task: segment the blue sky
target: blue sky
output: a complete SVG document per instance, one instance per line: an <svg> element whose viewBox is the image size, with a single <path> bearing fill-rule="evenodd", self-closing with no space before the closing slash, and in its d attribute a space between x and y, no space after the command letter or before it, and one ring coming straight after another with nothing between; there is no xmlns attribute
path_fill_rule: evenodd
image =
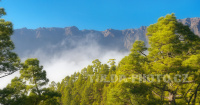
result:
<svg viewBox="0 0 200 105"><path fill-rule="evenodd" d="M7 16L2 17L7 20L12 21L15 29L26 27L30 29L34 29L40 27L61 27L76 26L80 29L88 29L103 30L111 28L114 29L119 29L138 28L141 26L148 26L156 22L159 17L164 16L169 13L174 13L180 19L191 17L200 17L200 0L1 0L0 7L6 8Z"/></svg>

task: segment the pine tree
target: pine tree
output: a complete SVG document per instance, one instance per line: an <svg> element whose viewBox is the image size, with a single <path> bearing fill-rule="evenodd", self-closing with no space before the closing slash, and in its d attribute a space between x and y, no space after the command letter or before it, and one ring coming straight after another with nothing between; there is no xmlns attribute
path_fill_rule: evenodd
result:
<svg viewBox="0 0 200 105"><path fill-rule="evenodd" d="M27 95L28 93L26 83L21 79L17 77L13 78L15 79L12 79L11 83L7 85L7 87L1 90L0 91L1 96L2 96L0 100L0 103L6 105L26 105L29 101L27 99Z"/></svg>
<svg viewBox="0 0 200 105"><path fill-rule="evenodd" d="M171 76L169 77L173 77L177 75L187 74L191 77L188 78L189 83L182 82L176 83L178 82L169 81L168 83L162 82L158 84L152 84L153 88L159 90L159 91L153 93L163 102L161 103L168 103L165 101L168 101L170 105L171 104L186 104L186 103L190 104L190 103L194 104L198 96L190 95L188 91L195 91L191 93L196 94L198 92L194 89L198 90L199 86L198 77L199 68L195 70L194 71L194 66L188 65L189 61L190 63L194 63L195 62L190 62L190 58L198 55L200 50L199 44L200 42L200 38L195 35L190 31L189 27L177 22L177 20L174 14L170 14L172 15L167 15L164 17L159 18L157 23L154 24L149 26L147 30L148 31L147 35L149 36L149 41L150 45L148 59L149 61L148 66L151 73L160 74L167 74ZM190 87L192 83L195 88L190 88ZM157 93L161 93L162 94L157 94ZM191 101L193 98L193 102Z"/></svg>
<svg viewBox="0 0 200 105"><path fill-rule="evenodd" d="M13 52L14 48L14 44L11 39L11 35L13 34L13 26L11 22L7 21L6 22L3 18L2 20L2 16L6 15L6 13L3 8L0 8L0 78L2 78L9 75L13 74L15 72L20 69L20 60L16 53Z"/></svg>
<svg viewBox="0 0 200 105"><path fill-rule="evenodd" d="M23 69L21 70L20 71L21 76L20 78L27 80L32 86L32 92L36 94L40 97L41 97L42 92L41 90L42 86L46 85L49 81L46 77L46 71L43 70L43 66L40 66L39 64L39 60L35 59L27 59L23 65Z"/></svg>

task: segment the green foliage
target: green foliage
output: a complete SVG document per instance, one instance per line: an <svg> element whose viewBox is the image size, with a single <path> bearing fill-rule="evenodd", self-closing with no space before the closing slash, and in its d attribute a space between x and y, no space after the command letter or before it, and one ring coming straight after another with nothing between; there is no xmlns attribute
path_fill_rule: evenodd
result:
<svg viewBox="0 0 200 105"><path fill-rule="evenodd" d="M35 91L40 97L41 95L41 93L39 89L40 88L48 83L49 81L46 77L46 72L47 71L43 70L43 67L39 65L39 60L35 59L27 59L23 65L23 69L21 70L20 71L21 76L20 78L27 80L32 85L33 91Z"/></svg>
<svg viewBox="0 0 200 105"><path fill-rule="evenodd" d="M66 86L65 91L61 90L62 96L66 97L60 100L65 102L67 98L69 103L64 103L64 105L73 105L77 104L86 105L154 105L164 105L168 104L177 105L184 105L189 104L195 105L195 103L200 103L200 80L199 76L200 72L200 45L200 38L192 33L189 28L189 27L177 22L177 20L174 14L169 14L164 17L159 18L157 23L150 25L147 30L147 33L149 40L150 47L148 49L143 41L135 41L129 55L124 57L119 63L117 67L115 64L115 60L111 59L107 62L111 65L103 64L97 59L93 61L93 65L90 65L86 68L82 69L78 79L70 83L72 84L64 84L65 79L61 82L61 86ZM166 74L169 76L173 77L178 74L180 75L187 74L190 76L184 81L178 82L170 81L166 82L162 80L151 79L155 81L151 83L145 74L150 74L154 75L161 74ZM123 74L127 78L122 78L122 82L118 79L113 83L111 82L112 74L119 76ZM145 82L141 82L140 79L136 79L133 83L131 80L132 74L140 74ZM102 74L107 74L106 81L102 82L101 80L103 76ZM74 74L73 76L67 78L73 78ZM179 78L182 80L185 78Z"/></svg>
<svg viewBox="0 0 200 105"><path fill-rule="evenodd" d="M189 28L189 27L177 22L177 20L174 14L169 14L164 17L159 18L157 23L150 25L147 30L147 34L149 39L150 48L146 48L144 41L135 41L131 50L130 54L126 56L116 65L115 59L111 59L107 62L109 64L103 64L97 59L92 61L92 65L89 65L81 70L81 72L76 72L70 76L67 76L59 83L52 82L47 89L43 87L50 81L46 77L46 72L39 64L39 60L35 59L30 59L26 60L20 73L21 74L20 78L14 78L8 86L0 91L0 103L7 105L60 105L58 104L65 105L169 105L196 105L200 103L200 38L192 33ZM159 74L170 76L167 82L162 80L154 79ZM177 82L171 78L178 75L188 75L187 79L183 77L178 79L182 81ZM134 82L132 74L140 74L139 78L134 77ZM149 79L148 74L152 74L154 78ZM123 78L116 78L114 77L119 77L123 74ZM113 75L115 80L111 81L113 79Z"/></svg>
<svg viewBox="0 0 200 105"><path fill-rule="evenodd" d="M13 32L13 27L12 23L1 18L2 16L6 15L6 14L3 8L0 8L0 78L2 78L6 76L10 75L16 71L19 70L20 66L20 60L16 53L13 52L14 48L14 44L11 39L11 36Z"/></svg>
<svg viewBox="0 0 200 105"><path fill-rule="evenodd" d="M7 85L7 87L2 90L0 90L1 98L0 103L1 103L5 105L25 105L26 101L23 100L27 98L26 95L28 91L27 91L25 82L23 82L23 80L17 77L15 77L11 82L11 83Z"/></svg>
<svg viewBox="0 0 200 105"><path fill-rule="evenodd" d="M20 71L21 76L19 77L21 78L15 77L11 82L11 84L8 84L7 87L1 90L0 91L1 96L0 97L0 103L6 105L58 105L60 104L58 100L59 97L61 97L61 95L58 91L57 93L57 85L53 81L49 88L45 88L42 86L44 86L48 83L48 79L46 77L46 72L47 71L43 70L43 67L39 65L39 60L35 59L27 59L23 65L23 67Z"/></svg>

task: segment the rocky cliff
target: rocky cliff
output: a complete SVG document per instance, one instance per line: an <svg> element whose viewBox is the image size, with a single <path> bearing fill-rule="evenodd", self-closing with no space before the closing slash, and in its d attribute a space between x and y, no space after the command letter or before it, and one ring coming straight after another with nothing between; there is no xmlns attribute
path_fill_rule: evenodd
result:
<svg viewBox="0 0 200 105"><path fill-rule="evenodd" d="M20 29L16 29L12 38L14 42L16 47L16 51L19 55L27 51L33 51L39 48L50 50L51 50L53 45L56 48L52 50L62 50L63 48L68 49L72 49L76 47L81 44L92 44L96 43L97 44L103 48L108 49L119 49L117 50L122 51L129 50L132 46L133 42L136 40L142 40L146 42L147 44L148 40L148 39L146 35L146 31L147 27L143 26L137 29L130 29L122 30L108 29L104 31L88 30L79 30L77 27L73 26L72 27L58 28L46 28L30 29L24 28ZM178 19L178 21L183 23L184 25L188 25L193 32L197 35L200 36L200 18L188 18L184 19ZM48 47L51 46L51 49ZM80 43L78 44L75 43Z"/></svg>

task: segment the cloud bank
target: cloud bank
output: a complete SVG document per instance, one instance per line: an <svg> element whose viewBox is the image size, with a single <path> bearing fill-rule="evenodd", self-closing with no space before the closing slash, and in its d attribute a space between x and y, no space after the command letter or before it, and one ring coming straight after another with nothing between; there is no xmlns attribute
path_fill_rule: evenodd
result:
<svg viewBox="0 0 200 105"><path fill-rule="evenodd" d="M106 62L110 59L116 59L117 64L124 56L128 54L128 52L120 52L120 50L116 49L105 49L101 46L96 43L94 39L93 41L90 36L85 38L81 42L77 42L73 40L68 40L64 39L59 43L55 45L47 45L45 49L43 48L39 48L35 51L32 52L28 51L23 51L26 52L21 58L22 61L24 61L28 58L37 58L40 60L40 64L44 66L44 70L48 71L47 72L47 76L50 80L51 81L59 82L65 77L74 73L79 71L88 65L93 63L92 62L93 60L98 59L103 63L108 63ZM20 75L18 71L12 75L1 79L0 80L1 85L0 88L1 88L5 87L11 80L13 78ZM65 43L70 43L73 47L69 49L68 45Z"/></svg>

